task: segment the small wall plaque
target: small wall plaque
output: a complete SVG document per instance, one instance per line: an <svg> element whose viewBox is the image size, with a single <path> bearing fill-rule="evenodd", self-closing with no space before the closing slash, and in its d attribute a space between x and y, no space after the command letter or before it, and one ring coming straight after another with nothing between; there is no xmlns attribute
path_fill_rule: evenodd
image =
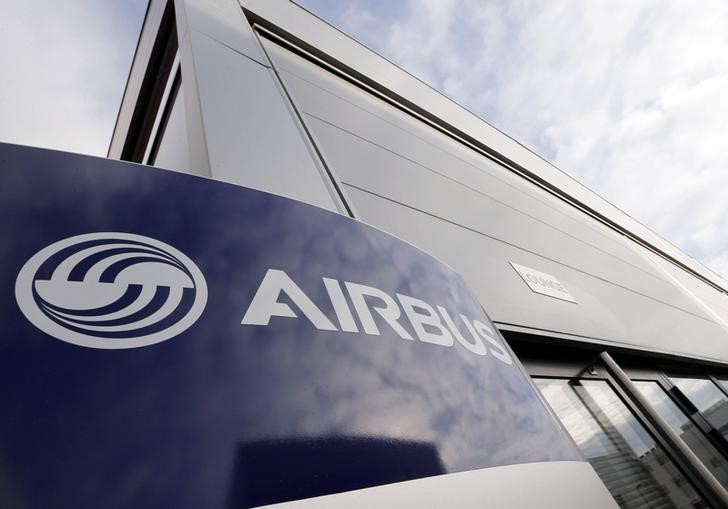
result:
<svg viewBox="0 0 728 509"><path fill-rule="evenodd" d="M531 289L534 292L550 296L562 300L577 303L576 299L572 296L562 283L554 276L540 271L517 264L513 262L509 262Z"/></svg>

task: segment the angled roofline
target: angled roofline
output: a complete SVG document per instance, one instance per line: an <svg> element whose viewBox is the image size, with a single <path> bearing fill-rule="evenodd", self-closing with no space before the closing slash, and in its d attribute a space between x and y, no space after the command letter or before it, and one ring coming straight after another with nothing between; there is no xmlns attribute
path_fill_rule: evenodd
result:
<svg viewBox="0 0 728 509"><path fill-rule="evenodd" d="M467 145L581 210L626 237L669 261L722 293L728 293L728 282L655 232L519 142L377 53L291 0L225 0L239 3L250 22L272 37L324 65L331 70L424 121L451 137ZM143 99L145 83L150 79L147 67L154 59L155 47L165 14L174 0L150 0L109 148L108 157L121 159L128 155L139 113L138 102ZM259 58L257 54L249 57Z"/></svg>
<svg viewBox="0 0 728 509"><path fill-rule="evenodd" d="M321 62L339 71L382 96L499 162L511 170L536 183L553 194L577 207L626 237L659 255L723 293L728 292L728 282L655 232L513 138L498 129L424 82L291 0L238 0L252 24L257 24L280 40L302 49Z"/></svg>

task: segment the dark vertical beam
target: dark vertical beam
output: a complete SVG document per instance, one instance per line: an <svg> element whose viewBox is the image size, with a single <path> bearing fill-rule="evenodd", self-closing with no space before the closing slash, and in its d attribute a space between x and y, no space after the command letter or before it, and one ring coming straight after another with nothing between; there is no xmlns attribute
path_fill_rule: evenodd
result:
<svg viewBox="0 0 728 509"><path fill-rule="evenodd" d="M178 45L173 1L169 0L166 6L142 83L124 144L121 153L121 160L141 163L161 101L167 79L172 68Z"/></svg>

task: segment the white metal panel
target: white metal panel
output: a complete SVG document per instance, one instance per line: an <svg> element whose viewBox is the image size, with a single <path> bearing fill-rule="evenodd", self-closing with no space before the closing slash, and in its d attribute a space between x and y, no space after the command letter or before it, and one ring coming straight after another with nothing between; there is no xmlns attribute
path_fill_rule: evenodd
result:
<svg viewBox="0 0 728 509"><path fill-rule="evenodd" d="M197 80L190 38L186 33L185 37L179 41L179 47L178 54L182 77L182 85L185 90L184 98L185 114L187 121L187 128L190 158L190 167L196 169L196 174L210 177L210 160L207 149L207 145L203 127L202 114L198 91Z"/></svg>
<svg viewBox="0 0 728 509"><path fill-rule="evenodd" d="M271 70L212 38L194 30L190 30L186 38L190 41L189 49L194 70L211 174L213 178L290 197L332 210L338 210L301 131L279 88Z"/></svg>
<svg viewBox="0 0 728 509"><path fill-rule="evenodd" d="M235 0L174 0L178 27L178 40L184 39L187 30L194 30L210 37L234 50L260 63L268 63L250 26L245 19L239 6Z"/></svg>
<svg viewBox="0 0 728 509"><path fill-rule="evenodd" d="M154 161L155 166L173 169L189 173L207 175L192 167L190 159L186 112L184 101L184 91L181 83L172 101L168 117L163 129L158 135L160 139Z"/></svg>
<svg viewBox="0 0 728 509"><path fill-rule="evenodd" d="M311 125L322 143L326 155L345 183L388 198L499 240L631 290L700 315L705 313L673 285L661 277L630 264L597 248L580 238L580 232L573 227L571 235L553 227L549 222L523 214L518 199L505 203L432 172L410 161L332 126L312 121Z"/></svg>
<svg viewBox="0 0 728 509"><path fill-rule="evenodd" d="M425 111L482 144L488 149L548 183L556 189L619 225L627 231L644 240L723 288L728 290L728 282L694 260L652 231L513 139L491 126L475 115L427 85L320 19L312 15L296 4L286 0L239 0L243 6L287 32L304 41L335 60L342 62L355 71Z"/></svg>
<svg viewBox="0 0 728 509"><path fill-rule="evenodd" d="M576 228L580 235L590 243L645 270L658 274L631 249L614 240L614 230L595 220L586 221L583 213L536 186L524 184L524 179L472 150L463 150L463 145L426 126L421 122L388 105L368 94L363 94L360 89L328 73L322 73L318 67L306 64L297 56L275 44L266 43L266 47L275 59L278 70L287 84L294 90L299 104L310 117L343 128L348 132L456 181L505 202L518 200L521 212L545 221L566 232Z"/></svg>
<svg viewBox="0 0 728 509"><path fill-rule="evenodd" d="M520 215L522 220L540 221L556 237L544 248L565 263L590 264L597 275L611 257L625 263L612 271L613 279L620 284L636 285L638 290L656 287L667 293L663 298L670 299L679 294L651 264L646 262L611 229L491 161L388 105L353 86L273 44L265 44L284 80L294 93L300 108L304 111L313 130L320 138L340 177L362 187L377 186L380 193L401 182L404 194L417 195L409 191L430 192L428 203L444 202L449 211L453 199L457 208L463 194L471 194L474 201L489 202L499 210L481 214L465 211L466 221L498 217L498 223L490 222L492 227L504 230L498 237L510 241L509 235L518 237L520 230L517 224L509 223L507 216ZM418 167L398 181L394 176L394 167ZM593 251L588 257L569 249L572 244L589 246ZM349 153L354 145L367 145L358 148L366 153ZM356 161L368 161L368 167L363 170ZM696 309L686 300L682 299L691 311ZM427 178L437 182L423 183ZM600 275L609 279L609 272Z"/></svg>
<svg viewBox="0 0 728 509"><path fill-rule="evenodd" d="M569 334L575 338L663 353L728 362L728 332L713 321L668 305L508 244L367 192L347 186L347 191L354 200L363 219L417 246L448 264L462 275L493 320L501 324L513 324L534 330ZM578 304L559 300L533 293L510 266L510 261L553 275L568 288Z"/></svg>
<svg viewBox="0 0 728 509"><path fill-rule="evenodd" d="M495 320L504 323L613 342L645 349L722 359L728 336L711 313L635 250L638 246L610 228L441 133L314 64L266 40L265 47L334 172L338 174L362 218L437 255L464 275ZM531 294L507 262L511 261L552 274L566 285L579 303L557 303L540 295ZM697 336L701 345L691 344Z"/></svg>
<svg viewBox="0 0 728 509"><path fill-rule="evenodd" d="M728 295L724 292L718 290L702 281L697 279L679 267L650 251L642 248L642 254L663 271L674 283L682 288L700 305L725 326L728 327Z"/></svg>
<svg viewBox="0 0 728 509"><path fill-rule="evenodd" d="M303 500L265 506L270 509L360 509L381 508L412 509L435 508L470 509L495 508L532 509L616 509L618 506L590 465L585 462L542 462L498 467L450 474L403 482Z"/></svg>

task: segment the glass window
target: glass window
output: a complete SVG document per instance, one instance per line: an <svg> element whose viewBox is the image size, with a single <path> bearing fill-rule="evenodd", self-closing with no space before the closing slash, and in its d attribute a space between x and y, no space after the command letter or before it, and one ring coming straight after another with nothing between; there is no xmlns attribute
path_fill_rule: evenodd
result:
<svg viewBox="0 0 728 509"><path fill-rule="evenodd" d="M728 438L728 398L711 380L701 379L671 377L670 380L682 391L701 413L710 424L719 431L723 437Z"/></svg>
<svg viewBox="0 0 728 509"><path fill-rule="evenodd" d="M624 508L675 507L707 507L685 477L608 384L600 380L534 379L536 384L619 505Z"/></svg>
<svg viewBox="0 0 728 509"><path fill-rule="evenodd" d="M728 464L725 459L715 448L708 439L674 402L670 399L666 392L654 381L635 381L634 384L659 414L691 449L724 487L728 488Z"/></svg>

